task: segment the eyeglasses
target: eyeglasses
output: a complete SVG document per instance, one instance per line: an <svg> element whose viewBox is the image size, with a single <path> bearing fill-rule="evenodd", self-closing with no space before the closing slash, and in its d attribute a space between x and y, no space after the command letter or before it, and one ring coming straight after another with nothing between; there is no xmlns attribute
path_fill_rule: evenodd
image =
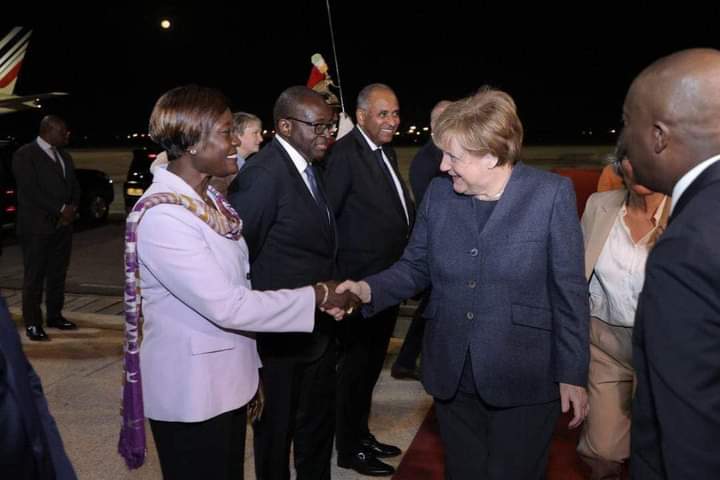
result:
<svg viewBox="0 0 720 480"><path fill-rule="evenodd" d="M313 127L315 135L322 135L326 133L326 132L333 136L338 130L336 123L318 123L305 121L297 118L291 117L285 117L289 120L296 121L309 126Z"/></svg>

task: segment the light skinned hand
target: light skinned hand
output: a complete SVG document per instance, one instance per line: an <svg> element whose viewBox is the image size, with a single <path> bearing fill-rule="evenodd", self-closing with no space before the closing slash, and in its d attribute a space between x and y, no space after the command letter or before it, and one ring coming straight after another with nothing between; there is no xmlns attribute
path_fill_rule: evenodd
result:
<svg viewBox="0 0 720 480"><path fill-rule="evenodd" d="M338 307L334 307L327 309L320 307L320 310L324 312L333 317L336 321L340 321L341 320L347 315L346 311Z"/></svg>
<svg viewBox="0 0 720 480"><path fill-rule="evenodd" d="M363 303L369 303L371 300L371 290L369 285L367 282L363 281L356 282L351 280L346 280L338 285L334 292L340 294L349 291L359 297Z"/></svg>
<svg viewBox="0 0 720 480"><path fill-rule="evenodd" d="M573 417L568 425L571 430L581 425L584 420L587 416L589 412L589 407L587 391L584 387L562 383L560 385L561 409L563 413L567 413L572 405L573 411Z"/></svg>

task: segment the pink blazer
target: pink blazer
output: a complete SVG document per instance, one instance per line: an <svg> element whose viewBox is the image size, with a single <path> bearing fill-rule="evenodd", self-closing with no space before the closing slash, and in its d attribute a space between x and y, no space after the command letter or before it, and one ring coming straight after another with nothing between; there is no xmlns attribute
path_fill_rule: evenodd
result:
<svg viewBox="0 0 720 480"><path fill-rule="evenodd" d="M183 207L172 205L159 205L149 210L139 224L137 248L139 261L144 320L140 353L145 414L148 418L164 421L199 422L243 406L253 397L257 389L260 362L254 337L243 332L311 332L314 326L315 302L313 288L307 287L298 289L261 292L252 290L248 275L249 270L248 251L244 240L234 241L221 236ZM162 192L181 193L202 201L195 191L182 180L162 167L154 168L154 182L144 195Z"/></svg>

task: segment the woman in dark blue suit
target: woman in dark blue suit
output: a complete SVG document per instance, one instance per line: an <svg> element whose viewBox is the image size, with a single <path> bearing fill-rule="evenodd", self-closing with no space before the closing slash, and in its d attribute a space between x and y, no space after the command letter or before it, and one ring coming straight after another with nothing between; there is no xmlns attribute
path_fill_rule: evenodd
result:
<svg viewBox="0 0 720 480"><path fill-rule="evenodd" d="M447 474L450 479L543 479L551 436L560 411L574 410L570 427L577 427L587 415L586 386L589 356L587 287L584 275L582 236L571 182L566 178L525 166L518 159L524 133L513 99L504 92L484 87L477 94L451 104L438 120L433 139L443 151L441 169L450 176L432 181L420 206L411 238L402 258L389 269L358 282L346 281L338 291L349 289L363 298L365 313L375 313L432 286L432 294L425 315L428 320L423 344L423 385L434 398L445 453Z"/></svg>

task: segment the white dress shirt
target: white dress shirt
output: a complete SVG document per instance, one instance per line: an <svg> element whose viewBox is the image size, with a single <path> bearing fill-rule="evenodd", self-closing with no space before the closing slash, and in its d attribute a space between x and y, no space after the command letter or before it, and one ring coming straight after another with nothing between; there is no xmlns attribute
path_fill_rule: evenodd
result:
<svg viewBox="0 0 720 480"><path fill-rule="evenodd" d="M672 201L671 214L682 195L697 177L705 170L720 159L720 154L708 159L698 164L681 177L675 185L672 192Z"/></svg>
<svg viewBox="0 0 720 480"><path fill-rule="evenodd" d="M162 204L148 209L140 222L137 231L137 248L144 319L140 355L145 414L149 418L162 421L199 422L241 407L253 397L257 389L260 363L254 338L239 331L278 332L311 332L314 326L315 298L313 288L259 292L250 290L248 249L244 239L232 240L217 233L187 209L179 205ZM155 166L154 181L143 197L162 192L171 192L186 195L199 202L204 202L190 186L163 166Z"/></svg>
<svg viewBox="0 0 720 480"><path fill-rule="evenodd" d="M383 159L389 172L390 172L397 193L400 199L406 218L407 223L409 224L409 216L407 207L401 184L395 173L393 168L383 150L381 150ZM366 134L362 129L362 128L358 126L358 129L365 139L368 144L370 148L373 152L379 148Z"/></svg>
<svg viewBox="0 0 720 480"><path fill-rule="evenodd" d="M649 250L648 242L655 231L665 205L667 196L653 215L655 227L636 243L633 241L631 233L624 220L627 211L625 205L620 209L596 264L589 284L591 316L599 319L611 325L627 327L633 327L638 299L644 283L645 266Z"/></svg>
<svg viewBox="0 0 720 480"><path fill-rule="evenodd" d="M311 195L315 198L310 183L306 170L309 164L303 156L291 145L279 135L275 135L275 137L288 154L304 182Z"/></svg>

